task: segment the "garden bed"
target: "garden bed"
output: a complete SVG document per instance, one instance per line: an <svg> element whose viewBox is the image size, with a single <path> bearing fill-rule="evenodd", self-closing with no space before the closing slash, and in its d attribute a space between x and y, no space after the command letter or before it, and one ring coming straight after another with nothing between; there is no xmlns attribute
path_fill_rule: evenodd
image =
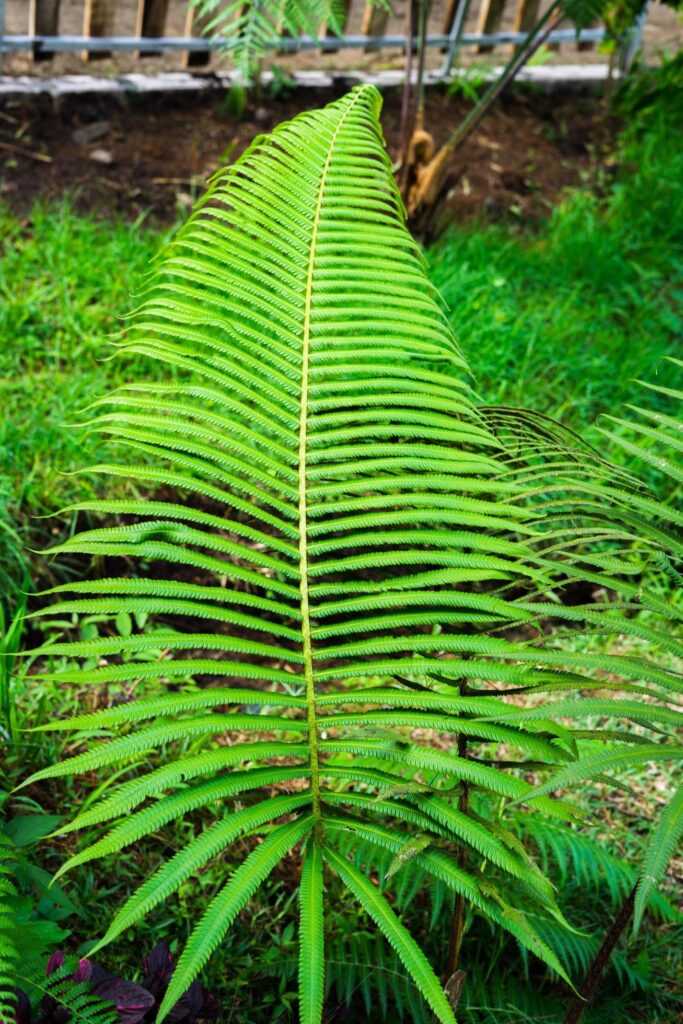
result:
<svg viewBox="0 0 683 1024"><path fill-rule="evenodd" d="M338 90L299 89L286 96L267 95L248 104L240 119L228 94L146 97L122 102L120 98L75 97L55 106L51 100L7 101L0 110L0 193L12 210L25 211L38 199L58 199L68 190L79 211L133 221L143 214L160 223L171 223L189 207L213 170L235 159L257 135L304 109L320 106L345 89L340 85ZM453 167L454 185L448 199L447 219L455 222L480 217L537 220L547 215L567 187L587 181L612 141L613 124L606 119L598 97L518 91L499 104L465 147ZM426 125L439 146L460 122L468 106L467 101L435 89L428 95ZM400 91L391 89L385 95L382 122L390 154L395 155L399 144Z"/></svg>

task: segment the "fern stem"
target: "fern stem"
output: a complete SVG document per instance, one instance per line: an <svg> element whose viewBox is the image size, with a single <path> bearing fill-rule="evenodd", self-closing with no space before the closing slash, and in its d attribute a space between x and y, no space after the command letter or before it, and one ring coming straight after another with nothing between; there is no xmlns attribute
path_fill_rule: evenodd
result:
<svg viewBox="0 0 683 1024"><path fill-rule="evenodd" d="M330 141L328 152L321 176L313 222L307 272L302 341L302 366L298 461L299 493L299 559L301 624L308 734L311 796L313 813L316 819L315 840L319 845L322 841L322 816L320 794L320 777L312 643L311 634L308 570L307 450L308 446L309 367L310 355L312 299L315 265L324 194L336 142L345 120L354 105L352 101L340 118Z"/></svg>
<svg viewBox="0 0 683 1024"><path fill-rule="evenodd" d="M588 1007L590 999L596 986L608 964L615 946L631 917L634 909L637 885L634 885L617 916L613 921L587 973L579 994L574 999L565 1018L565 1024L576 1024Z"/></svg>

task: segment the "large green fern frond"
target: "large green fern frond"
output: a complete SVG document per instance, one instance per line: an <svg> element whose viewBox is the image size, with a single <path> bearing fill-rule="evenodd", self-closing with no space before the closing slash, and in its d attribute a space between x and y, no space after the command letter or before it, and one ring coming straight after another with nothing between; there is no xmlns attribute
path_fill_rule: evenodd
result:
<svg viewBox="0 0 683 1024"><path fill-rule="evenodd" d="M475 786L508 800L526 800L535 793L524 772L552 767L568 772L578 744L562 724L509 716L510 706L492 693L589 688L605 673L628 687L673 688L679 681L672 670L633 658L567 651L545 641L537 625L554 601L554 588L577 578L577 562L549 549L527 482L510 472L508 447L475 406L464 361L409 233L378 128L379 95L365 86L320 111L307 112L256 142L237 163L218 176L149 279L122 348L173 368L175 384L133 382L102 400L92 428L110 435L118 457L94 471L122 475L153 493L149 499L87 503L112 524L78 534L53 550L98 557L105 578L57 587L55 613L104 615L111 622L96 639L48 643L46 678L103 688L135 677L150 691L140 699L54 725L83 732L89 748L34 775L34 780L126 766L149 752L148 769L103 788L66 830L111 822L111 829L69 860L64 869L116 852L199 807L213 810L216 821L176 853L120 908L103 941L110 941L164 901L240 836L255 846L193 928L161 1015L197 974L256 887L297 842L305 841L300 974L302 1020L320 1020L323 985L322 862L341 877L382 930L442 1022L453 1018L433 971L379 891L339 850L339 834L416 861L439 884L457 893L560 973L563 967L520 908L531 904L560 921L551 886L501 822L477 820L459 808L460 795ZM117 635L112 623L120 611L152 613L169 622L162 661L147 661L160 635ZM514 882L521 906L510 906L480 870L487 861ZM597 550L584 567L588 579L608 580L616 568ZM533 809L571 820L572 808L540 795ZM490 758L488 744L505 745L506 759ZM115 576L121 565L137 565L138 575ZM452 853L466 847L469 859L458 867Z"/></svg>
<svg viewBox="0 0 683 1024"><path fill-rule="evenodd" d="M634 931L638 930L644 913L658 885L661 881L683 835L683 786L679 785L649 836L637 888L634 912Z"/></svg>
<svg viewBox="0 0 683 1024"><path fill-rule="evenodd" d="M604 552L617 551L621 564L614 574L603 557L604 583L618 598L601 605L556 609L557 618L584 623L584 628L636 638L683 660L683 644L680 638L681 605L676 599L665 602L659 596L662 578L675 595L680 590L683 555L683 517L679 509L683 482L683 390L678 384L683 361L670 357L661 364L665 383L641 382L645 396L655 394L669 403L670 412L632 404L624 416L606 416L598 426L601 436L627 456L629 470L619 470L548 419L513 410L488 410L487 422L508 448L509 474L526 486L526 499L537 513L540 501L545 507L542 548L547 552L549 538L558 554L574 566L578 578L585 577L586 557L597 540ZM491 721L523 722L593 716L628 720L645 728L674 735L680 724L680 672L665 680L650 674L643 664L640 682L627 688L648 701L615 699L561 700L531 709L513 708L495 709ZM680 761L683 750L672 743L656 746L641 736L602 729L590 732L593 738L625 741L601 751L594 750L559 771L535 791L540 796L590 778L603 780L603 772L636 767L648 759L655 761ZM637 929L683 833L680 783L671 801L650 833L638 884L633 927ZM632 472L653 474L658 486L657 495L641 484ZM525 603L525 608L540 610L539 603ZM643 609L651 614L633 618L633 613ZM662 617L676 623L662 625Z"/></svg>

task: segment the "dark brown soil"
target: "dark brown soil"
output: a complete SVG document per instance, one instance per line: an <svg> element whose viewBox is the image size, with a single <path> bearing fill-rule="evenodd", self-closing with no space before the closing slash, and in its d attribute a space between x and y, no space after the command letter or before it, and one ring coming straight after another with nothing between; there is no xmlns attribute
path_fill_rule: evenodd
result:
<svg viewBox="0 0 683 1024"><path fill-rule="evenodd" d="M70 193L78 210L131 221L143 214L160 223L174 222L181 207L189 207L212 171L236 158L256 135L307 108L321 105L336 97L334 90L300 89L286 99L265 97L249 104L241 120L230 110L224 93L121 99L78 97L55 106L51 100L7 101L0 109L0 196L16 212L26 212L37 199L54 200ZM544 216L567 188L590 178L611 143L613 127L606 120L596 97L571 95L545 95L519 91L500 102L466 146L454 167L454 183L448 199L448 219L455 222L476 217L511 217L534 221ZM426 124L437 145L444 141L468 109L466 102L433 90L428 98ZM391 155L397 154L400 94L391 90L386 94L382 122ZM97 123L96 138L84 141L78 129Z"/></svg>

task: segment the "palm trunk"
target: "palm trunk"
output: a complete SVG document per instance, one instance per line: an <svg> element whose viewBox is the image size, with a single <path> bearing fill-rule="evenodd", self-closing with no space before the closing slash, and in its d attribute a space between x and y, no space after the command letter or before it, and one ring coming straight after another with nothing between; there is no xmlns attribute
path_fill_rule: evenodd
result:
<svg viewBox="0 0 683 1024"><path fill-rule="evenodd" d="M510 61L498 79L493 83L451 136L446 144L452 154L458 151L475 130L504 90L527 62L559 25L565 16L557 1L541 18L524 43Z"/></svg>
<svg viewBox="0 0 683 1024"><path fill-rule="evenodd" d="M410 41L407 51L404 88L402 101L399 158L399 189L403 198L406 203L411 184L414 170L411 161L411 147L415 131L422 128L424 117L424 77L426 50L426 23L429 0L410 0L408 11L407 37ZM417 34L418 71L415 92L417 103L413 103L412 73L413 61L413 51L412 40Z"/></svg>

